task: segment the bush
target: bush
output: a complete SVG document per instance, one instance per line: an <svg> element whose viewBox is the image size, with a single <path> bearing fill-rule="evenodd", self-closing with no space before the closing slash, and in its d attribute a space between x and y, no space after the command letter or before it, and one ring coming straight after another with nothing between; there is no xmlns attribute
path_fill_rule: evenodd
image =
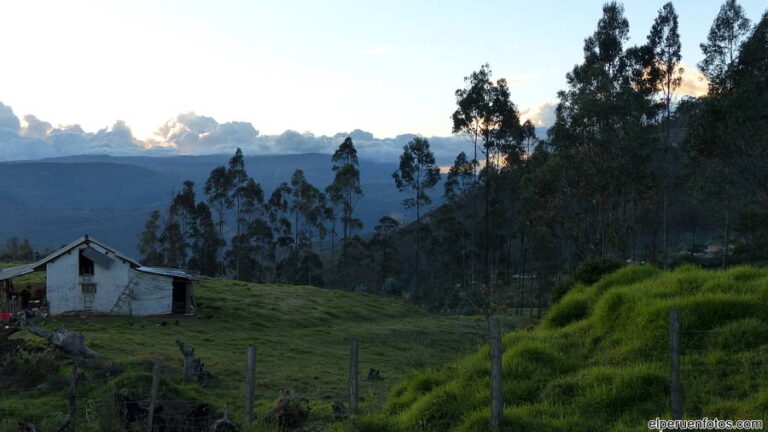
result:
<svg viewBox="0 0 768 432"><path fill-rule="evenodd" d="M453 381L437 388L415 401L401 416L401 420L407 424L420 424L429 425L438 430L449 430L461 421L465 410L472 405L467 402L474 395L457 381Z"/></svg>
<svg viewBox="0 0 768 432"><path fill-rule="evenodd" d="M555 305L575 286L575 282L572 280L567 280L556 283L552 289L550 297L550 304Z"/></svg>
<svg viewBox="0 0 768 432"><path fill-rule="evenodd" d="M417 373L410 379L394 387L390 393L389 400L385 408L387 412L396 413L411 405L420 397L447 381L447 377L436 370L429 369Z"/></svg>
<svg viewBox="0 0 768 432"><path fill-rule="evenodd" d="M550 304L555 305L569 292L578 284L585 285L591 285L596 283L605 275L614 272L622 267L621 263L610 260L595 260L591 261L586 261L578 266L574 274L572 279L558 282L552 289L550 297Z"/></svg>
<svg viewBox="0 0 768 432"><path fill-rule="evenodd" d="M752 317L729 322L714 329L710 347L728 351L742 351L752 349L762 345L768 343L768 324L765 323Z"/></svg>
<svg viewBox="0 0 768 432"><path fill-rule="evenodd" d="M554 328L559 328L564 327L574 322L587 318L590 312L592 305L592 300L590 294L580 293L571 293L550 309L549 313L545 317L543 323L545 327Z"/></svg>
<svg viewBox="0 0 768 432"><path fill-rule="evenodd" d="M586 261L579 265L574 274L573 278L575 282L590 285L595 283L601 279L605 275L613 272L621 268L622 264L616 261L608 260L593 260L591 261Z"/></svg>
<svg viewBox="0 0 768 432"><path fill-rule="evenodd" d="M383 286L383 294L388 296L401 297L403 289L402 285L397 279L392 277L389 277L385 279Z"/></svg>

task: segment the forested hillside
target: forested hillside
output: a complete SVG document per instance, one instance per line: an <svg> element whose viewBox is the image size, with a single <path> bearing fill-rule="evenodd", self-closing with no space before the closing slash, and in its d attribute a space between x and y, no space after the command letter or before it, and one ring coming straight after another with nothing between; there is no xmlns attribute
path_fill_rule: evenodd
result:
<svg viewBox="0 0 768 432"><path fill-rule="evenodd" d="M456 92L456 105L452 117L453 132L466 138L467 150L457 155L442 184L437 184L438 170L429 141L417 136L406 145L390 182L402 192L402 209L416 217L409 224L396 217L397 205L380 214L372 235L362 236L363 199L386 188L363 184L366 168L359 162L353 139L344 140L330 159L332 180L318 183L300 168L273 189L260 182L240 152L211 172L206 181L182 187L167 212L156 213L147 223L140 248L148 262L185 267L207 274L227 274L239 279L311 284L409 297L415 302L446 311L488 310L490 305L543 306L549 302L549 293L583 262L651 263L665 269L684 262L723 268L736 263L763 263L768 256L767 194L768 176L768 14L753 26L737 1L725 1L701 47L704 57L698 67L709 88L701 97L678 97L683 74L677 12L670 2L661 7L643 43L628 45L630 24L620 3L607 3L593 33L585 38L583 61L566 74L567 87L559 92L555 123L544 136L538 136L532 122L523 122L506 79L495 79L488 64L469 74ZM426 211L442 199L445 203L431 212Z"/></svg>
<svg viewBox="0 0 768 432"><path fill-rule="evenodd" d="M0 163L0 241L5 242L13 237L26 238L41 252L67 243L87 233L131 255L138 255L136 248L138 235L151 211L163 208L181 187L184 180L191 180L201 187L213 167L226 162L231 155L148 157L84 155L32 161ZM265 189L272 189L289 178L295 168L302 168L310 181L319 184L329 183L332 177L331 164L329 155L313 154L295 155L249 155L245 158L251 173ZM397 206L402 197L391 181L391 172L397 165L363 160L361 181L368 192L361 202L359 217L365 224L365 232L370 232L379 217L392 211L396 217L401 212Z"/></svg>

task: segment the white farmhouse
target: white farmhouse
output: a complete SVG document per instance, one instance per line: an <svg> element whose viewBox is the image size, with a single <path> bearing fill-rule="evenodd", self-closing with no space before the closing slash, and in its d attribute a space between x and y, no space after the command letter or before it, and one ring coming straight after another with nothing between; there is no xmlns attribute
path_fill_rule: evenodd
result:
<svg viewBox="0 0 768 432"><path fill-rule="evenodd" d="M197 279L183 270L142 266L139 262L86 235L35 263L6 269L0 271L0 292L12 290L12 278L38 271L46 271L46 300L49 313L55 315L82 313L143 316L175 313L194 314L193 282Z"/></svg>

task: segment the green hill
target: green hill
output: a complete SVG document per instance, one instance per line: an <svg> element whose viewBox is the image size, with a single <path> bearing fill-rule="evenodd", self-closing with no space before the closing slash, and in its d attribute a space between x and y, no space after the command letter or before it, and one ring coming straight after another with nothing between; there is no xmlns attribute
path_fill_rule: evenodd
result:
<svg viewBox="0 0 768 432"><path fill-rule="evenodd" d="M242 419L246 350L249 344L257 346L257 414L272 407L280 389L290 389L309 400L312 410L309 423L327 424L332 422L330 406L336 399L346 404L350 337L360 338L361 408L367 412L380 410L389 388L415 370L452 361L476 349L483 339L484 330L479 319L466 317L438 317L397 299L307 287L264 285L210 279L199 283L195 291L200 313L194 318L176 316L145 318L113 317L79 317L51 319L38 325L47 329L62 327L82 332L91 348L101 353L98 359L83 368L87 378L78 391L84 430L105 430L104 422L115 417L112 392L119 391L137 396L148 396L153 361L160 358L165 364L160 393L162 398L175 398L210 403L220 412L226 402L235 419ZM43 430L50 430L66 417L69 365L43 349L45 341L24 331L13 336L27 339L28 343L15 370L0 375L0 431L19 420L35 422ZM177 339L191 345L217 380L212 387L203 389L196 384L183 384ZM362 381L370 367L379 369L384 380Z"/></svg>
<svg viewBox="0 0 768 432"><path fill-rule="evenodd" d="M768 419L768 270L741 267L722 272L687 266L665 273L648 266L631 266L607 276L592 286L577 286L549 311L540 327L530 331L517 331L505 335L503 362L506 431L647 431L649 419L670 419L669 392L668 313L672 309L680 310L684 412L685 418ZM438 368L424 369L392 389L386 405L386 414L369 415L361 424L363 431L482 431L487 429L489 414L489 362L487 346L473 355Z"/></svg>

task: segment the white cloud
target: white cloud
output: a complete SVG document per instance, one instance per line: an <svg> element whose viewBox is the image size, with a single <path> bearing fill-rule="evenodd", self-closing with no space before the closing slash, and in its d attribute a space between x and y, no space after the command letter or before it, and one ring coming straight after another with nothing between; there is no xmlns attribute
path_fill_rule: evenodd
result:
<svg viewBox="0 0 768 432"><path fill-rule="evenodd" d="M679 95L700 97L699 96L707 95L709 82L706 77L697 69L683 64L684 71L682 77L682 82L678 90Z"/></svg>
<svg viewBox="0 0 768 432"><path fill-rule="evenodd" d="M41 138L47 136L49 132L53 129L51 123L44 121L40 120L34 115L29 114L24 116L24 126L21 130L21 135L33 137L39 137Z"/></svg>
<svg viewBox="0 0 768 432"><path fill-rule="evenodd" d="M123 121L118 120L111 127L103 128L94 133L86 132L79 124L54 126L31 115L24 116L23 126L10 107L0 103L0 161L23 160L84 154L135 155L175 155L230 154L238 147L248 154L265 154L332 153L347 136L352 137L361 159L380 161L397 161L404 145L418 135L405 134L390 138L377 138L372 133L358 129L329 136L289 130L277 135L260 135L258 130L250 123L237 121L220 123L213 118L189 112L180 114L164 123L155 133L155 138L141 141L134 136L130 127ZM471 146L465 137L459 135L447 137L428 137L439 164L450 164L460 151L469 151Z"/></svg>
<svg viewBox="0 0 768 432"><path fill-rule="evenodd" d="M525 109L520 111L520 117L522 122L529 120L537 127L549 127L553 125L555 120L555 111L557 106L557 102L545 102L545 103Z"/></svg>
<svg viewBox="0 0 768 432"><path fill-rule="evenodd" d="M7 129L15 132L20 129L20 123L18 117L14 113L11 107L4 104L0 101L0 128Z"/></svg>
<svg viewBox="0 0 768 432"><path fill-rule="evenodd" d="M227 152L238 147L247 148L255 146L259 132L248 122L229 122L221 124L211 117L201 116L191 112L187 112L169 120L156 131L155 135L159 141L153 145L167 146L176 148L183 154L207 154Z"/></svg>

